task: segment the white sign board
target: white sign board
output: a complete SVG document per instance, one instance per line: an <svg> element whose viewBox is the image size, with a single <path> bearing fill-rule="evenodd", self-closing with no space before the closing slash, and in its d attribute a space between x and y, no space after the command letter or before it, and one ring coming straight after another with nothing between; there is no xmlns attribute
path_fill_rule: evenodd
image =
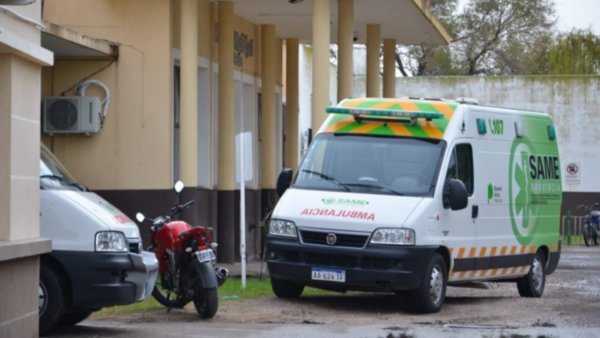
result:
<svg viewBox="0 0 600 338"><path fill-rule="evenodd" d="M566 165L565 170L565 183L568 184L579 184L580 182L580 172L581 168L580 163L575 162L571 162Z"/></svg>
<svg viewBox="0 0 600 338"><path fill-rule="evenodd" d="M250 132L237 133L235 140L236 142L236 182L239 183L241 182L241 173L243 169L244 182L249 181L253 179L253 172L252 133ZM242 164L242 155L244 160Z"/></svg>

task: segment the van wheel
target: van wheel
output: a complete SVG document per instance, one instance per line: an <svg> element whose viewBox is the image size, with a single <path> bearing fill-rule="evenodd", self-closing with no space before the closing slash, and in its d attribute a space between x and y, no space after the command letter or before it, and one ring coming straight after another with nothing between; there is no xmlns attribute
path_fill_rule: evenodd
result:
<svg viewBox="0 0 600 338"><path fill-rule="evenodd" d="M40 268L39 295L39 328L40 334L44 334L50 331L60 323L63 314L65 310L64 295L61 278L58 272L54 269L41 263Z"/></svg>
<svg viewBox="0 0 600 338"><path fill-rule="evenodd" d="M304 286L302 285L298 285L290 281L286 280L278 279L271 276L271 283L272 289L275 295L280 298L299 298L303 292Z"/></svg>
<svg viewBox="0 0 600 338"><path fill-rule="evenodd" d="M517 280L517 285L519 293L521 297L529 297L538 298L542 296L545 287L546 271L544 256L539 250L534 257L527 275Z"/></svg>
<svg viewBox="0 0 600 338"><path fill-rule="evenodd" d="M415 311L421 313L434 313L439 312L444 302L445 298L447 283L447 270L445 261L440 254L435 253L432 258L428 266L420 288L413 290L409 293Z"/></svg>

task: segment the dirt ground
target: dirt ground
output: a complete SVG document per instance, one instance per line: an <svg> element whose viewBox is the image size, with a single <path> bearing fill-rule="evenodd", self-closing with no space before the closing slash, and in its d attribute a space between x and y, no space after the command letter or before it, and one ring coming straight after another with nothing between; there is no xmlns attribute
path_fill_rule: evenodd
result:
<svg viewBox="0 0 600 338"><path fill-rule="evenodd" d="M547 276L546 287L543 297L536 299L519 297L515 283L486 283L487 289L448 287L446 302L440 313L427 315L415 315L400 304L400 300L390 295L382 294L337 295L304 297L294 300L279 299L274 296L248 300L221 300L218 314L211 322L236 324L329 324L354 326L367 325L380 325L391 330L422 327L505 329L558 328L562 330L572 328L600 328L600 248L575 247L564 249L558 268L552 275ZM192 306L182 310L173 310L168 316L163 312L132 316L125 320L138 322L183 321L198 321Z"/></svg>

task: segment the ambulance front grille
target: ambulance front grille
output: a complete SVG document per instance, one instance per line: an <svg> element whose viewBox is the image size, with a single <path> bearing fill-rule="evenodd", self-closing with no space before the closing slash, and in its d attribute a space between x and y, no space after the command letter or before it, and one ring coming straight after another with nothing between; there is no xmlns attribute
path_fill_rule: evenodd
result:
<svg viewBox="0 0 600 338"><path fill-rule="evenodd" d="M336 239L334 246L353 247L364 247L368 238L368 235L357 235L343 234L335 233ZM327 243L327 236L332 233L326 232L300 231L302 238L303 243L325 245L332 246Z"/></svg>
<svg viewBox="0 0 600 338"><path fill-rule="evenodd" d="M305 253L305 262L310 265L326 266L330 267L353 268L357 266L358 262L357 257L345 255L333 255L327 254L327 255L312 253Z"/></svg>

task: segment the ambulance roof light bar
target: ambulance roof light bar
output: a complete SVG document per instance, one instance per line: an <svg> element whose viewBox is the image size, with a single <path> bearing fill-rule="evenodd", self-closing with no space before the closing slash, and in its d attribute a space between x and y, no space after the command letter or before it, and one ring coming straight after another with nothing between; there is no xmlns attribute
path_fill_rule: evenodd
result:
<svg viewBox="0 0 600 338"><path fill-rule="evenodd" d="M352 115L356 118L365 117L369 116L370 117L380 118L391 117L403 117L412 120L419 118L423 118L428 120L437 119L443 119L444 115L440 113L434 112L422 112L408 111L390 110L380 109L358 108L330 107L326 107L326 113L347 114Z"/></svg>

